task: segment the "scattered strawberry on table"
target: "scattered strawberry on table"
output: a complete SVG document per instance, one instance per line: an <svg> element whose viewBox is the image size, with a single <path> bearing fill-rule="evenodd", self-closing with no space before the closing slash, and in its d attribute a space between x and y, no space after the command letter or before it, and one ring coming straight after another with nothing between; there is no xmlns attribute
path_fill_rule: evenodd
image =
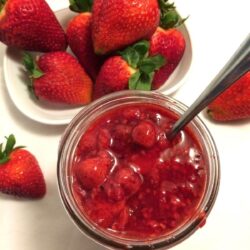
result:
<svg viewBox="0 0 250 250"><path fill-rule="evenodd" d="M38 162L34 155L33 155L27 150L20 147L15 147L16 141L14 135L10 134L7 138L6 137L7 141L4 149L3 146L3 142L0 146L0 192L20 197L29 198L41 198L45 195L46 191L46 186L43 174L40 167Z"/></svg>
<svg viewBox="0 0 250 250"><path fill-rule="evenodd" d="M92 0L70 0L70 10L80 13L70 20L67 26L66 33L69 46L74 54L77 58L81 64L90 76L95 80L98 73L100 69L100 67L103 62L103 57L96 55L94 51L92 40L92 31L91 27L92 23L92 15L91 11L92 7Z"/></svg>
<svg viewBox="0 0 250 250"><path fill-rule="evenodd" d="M91 80L79 63L73 56L66 52L52 52L41 55L38 59L36 63L30 54L24 54L24 64L26 68L30 75L31 82L29 88L35 95L38 98L44 99L48 101L61 103L72 104L81 104L79 105L87 104L91 101L92 95L92 88L93 84Z"/></svg>
<svg viewBox="0 0 250 250"><path fill-rule="evenodd" d="M221 121L223 122L250 118L250 71L249 71L239 79L231 86L224 92L215 99L208 107L207 111L209 116L213 119L217 121Z"/></svg>
<svg viewBox="0 0 250 250"><path fill-rule="evenodd" d="M45 0L0 0L0 41L9 46L18 48L24 50L44 52L52 51L65 50L67 46L66 35L57 19L55 15Z"/></svg>

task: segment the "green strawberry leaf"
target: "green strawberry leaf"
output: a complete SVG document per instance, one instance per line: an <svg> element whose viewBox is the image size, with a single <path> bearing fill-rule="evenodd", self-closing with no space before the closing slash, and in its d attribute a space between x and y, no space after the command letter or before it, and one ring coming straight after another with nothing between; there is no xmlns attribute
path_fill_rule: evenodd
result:
<svg viewBox="0 0 250 250"><path fill-rule="evenodd" d="M134 44L134 45L128 47L122 51L119 51L118 54L120 54L125 61L133 68L136 69L143 59L147 56L149 47L149 42L145 40L143 40L139 42Z"/></svg>
<svg viewBox="0 0 250 250"><path fill-rule="evenodd" d="M129 80L129 89L132 90L143 90L147 91L151 90L152 81L153 81L154 72L149 73L151 74L144 73L138 70L138 71L131 76Z"/></svg>
<svg viewBox="0 0 250 250"><path fill-rule="evenodd" d="M0 158L0 164L3 164L9 161L10 158L7 156L5 158L4 156L1 160Z"/></svg>
<svg viewBox="0 0 250 250"><path fill-rule="evenodd" d="M34 90L33 83L34 80L39 78L43 76L44 74L38 67L33 58L31 54L27 52L24 52L23 55L23 63L25 67L25 68L29 74L30 82L28 83L27 84L29 90L32 95L32 96L36 97Z"/></svg>
<svg viewBox="0 0 250 250"><path fill-rule="evenodd" d="M33 77L34 79L42 77L44 74L43 72L36 68L33 70Z"/></svg>
<svg viewBox="0 0 250 250"><path fill-rule="evenodd" d="M139 67L139 69L143 72L147 74L154 72L166 64L166 60L163 56L159 55L154 56L148 57L144 59Z"/></svg>
<svg viewBox="0 0 250 250"><path fill-rule="evenodd" d="M35 67L34 61L32 55L30 53L24 52L23 55L23 63L25 67L28 72L32 73Z"/></svg>
<svg viewBox="0 0 250 250"><path fill-rule="evenodd" d="M133 45L133 48L137 51L140 56L140 59L142 59L146 57L149 49L149 45L150 46L148 41L144 40L143 40L141 41L140 41L137 43Z"/></svg>
<svg viewBox="0 0 250 250"><path fill-rule="evenodd" d="M4 158L3 157L2 146L3 148L3 143L1 143L0 146L0 159Z"/></svg>
<svg viewBox="0 0 250 250"><path fill-rule="evenodd" d="M169 1L167 0L158 0L161 12L160 23L160 27L164 28L165 29L174 28L179 26L184 23L187 19L189 17L187 17L183 19L182 18L178 13L174 4L175 3L169 3Z"/></svg>
<svg viewBox="0 0 250 250"><path fill-rule="evenodd" d="M44 74L38 67L31 54L27 52L24 52L23 55L23 63L26 69L30 74L30 77L33 78L38 78L44 75Z"/></svg>
<svg viewBox="0 0 250 250"><path fill-rule="evenodd" d="M140 70L144 73L148 74L154 71L155 67L154 63L149 60L145 60L141 63L140 68Z"/></svg>
<svg viewBox="0 0 250 250"><path fill-rule="evenodd" d="M179 21L179 17L178 13L174 10L172 10L164 14L161 18L161 27L165 29L171 28L176 26L176 25Z"/></svg>
<svg viewBox="0 0 250 250"><path fill-rule="evenodd" d="M137 83L140 77L141 73L140 71L137 71L130 77L129 82L129 89L132 90L136 89Z"/></svg>
<svg viewBox="0 0 250 250"><path fill-rule="evenodd" d="M129 89L142 90L151 90L151 89L153 78L155 71L165 65L166 61L164 57L160 55L155 55L157 56L147 57L142 59L140 63L137 71L133 74L132 75L129 80Z"/></svg>
<svg viewBox="0 0 250 250"><path fill-rule="evenodd" d="M6 137L7 141L5 148L5 149L4 153L8 156L12 150L13 150L16 143L16 142L15 138L13 134L12 134L10 135L8 136L10 137Z"/></svg>
<svg viewBox="0 0 250 250"><path fill-rule="evenodd" d="M0 0L0 13L4 7L4 6L6 2L6 0Z"/></svg>
<svg viewBox="0 0 250 250"><path fill-rule="evenodd" d="M93 3L93 0L69 0L70 6L69 5L70 10L71 10L78 13L89 12L91 12Z"/></svg>
<svg viewBox="0 0 250 250"><path fill-rule="evenodd" d="M152 61L150 62L153 62L155 66L155 70L158 70L159 69L166 64L166 59L161 55L156 55L148 58Z"/></svg>
<svg viewBox="0 0 250 250"><path fill-rule="evenodd" d="M20 146L14 147L16 143L16 140L14 135L12 134L7 137L5 137L7 141L5 147L4 151L3 148L3 143L0 144L0 164L6 163L10 158L9 157L10 153L14 150L19 148L23 148L25 146Z"/></svg>
<svg viewBox="0 0 250 250"><path fill-rule="evenodd" d="M136 50L132 47L128 47L123 51L119 52L119 53L123 58L132 68L136 68L140 60L140 56Z"/></svg>
<svg viewBox="0 0 250 250"><path fill-rule="evenodd" d="M136 89L139 90L150 91L151 89L152 82L153 80L154 72L153 72L149 74L141 73L141 75L137 83Z"/></svg>

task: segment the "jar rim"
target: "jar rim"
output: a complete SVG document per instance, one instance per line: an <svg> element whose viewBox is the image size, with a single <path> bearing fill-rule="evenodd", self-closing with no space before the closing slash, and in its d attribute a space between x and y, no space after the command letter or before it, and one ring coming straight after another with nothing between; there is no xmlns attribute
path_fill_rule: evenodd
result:
<svg viewBox="0 0 250 250"><path fill-rule="evenodd" d="M107 108L114 109L114 102L118 101L117 105L132 103L136 100L140 103L142 102L151 103L154 99L154 103L169 109L178 115L180 115L189 107L171 97L162 94L156 91L149 92L145 91L139 91L125 90L107 95L95 101L78 113L68 126L61 138L58 157L57 168L57 176L59 192L64 206L70 217L80 230L86 235L95 241L109 247L120 248L142 249L160 249L174 246L187 238L196 231L209 214L213 206L216 199L219 187L220 177L220 166L218 152L214 141L209 131L204 123L197 115L190 123L194 130L199 133L205 147L209 156L209 179L207 182L203 197L199 205L199 210L182 226L173 232L175 235L170 234L153 239L146 242L141 240L127 239L122 238L113 234L108 234L107 230L98 229L85 219L85 221L75 203L72 203L73 195L70 193L65 174L66 169L64 165L66 159L65 155L69 154L68 150L74 146L79 138L78 134L84 122L91 118L93 114L97 114L97 110L107 111Z"/></svg>

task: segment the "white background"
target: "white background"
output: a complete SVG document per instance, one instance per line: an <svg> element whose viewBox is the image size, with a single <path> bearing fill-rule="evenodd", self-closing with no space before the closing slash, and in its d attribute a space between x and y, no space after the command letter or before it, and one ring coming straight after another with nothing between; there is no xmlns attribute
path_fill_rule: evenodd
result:
<svg viewBox="0 0 250 250"><path fill-rule="evenodd" d="M57 151L60 137L66 126L48 126L34 122L20 113L13 104L8 95L3 77L2 60L6 46L0 44L0 139L11 133L15 134L19 144L25 145L37 158L44 173L47 185L47 193L43 200L29 201L17 200L6 195L0 195L0 250L105 250L81 234L71 221L64 210L58 195L56 176ZM250 244L250 125L249 121L222 124L211 122L202 112L201 116L211 132L217 145L221 162L221 183L218 198L205 226L174 249L179 250L220 250L224 249L231 250L250 250ZM249 32L250 22L250 0L231 1L225 0L216 1L194 0L176 0L176 5L183 16L190 15L187 24L192 38L194 55L192 70L187 81L179 91L174 94L176 98L189 106L225 63ZM49 4L55 10L68 6L68 0L48 0Z"/></svg>

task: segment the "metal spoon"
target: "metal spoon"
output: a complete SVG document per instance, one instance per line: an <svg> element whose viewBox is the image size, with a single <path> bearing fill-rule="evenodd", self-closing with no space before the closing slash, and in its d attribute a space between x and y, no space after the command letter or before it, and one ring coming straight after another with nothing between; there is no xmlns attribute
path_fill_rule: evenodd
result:
<svg viewBox="0 0 250 250"><path fill-rule="evenodd" d="M188 123L201 111L220 94L233 84L237 80L248 71L250 70L250 33L248 35L236 52L233 55L227 63L216 76L196 100L181 117L177 121L172 128L167 134L167 137L170 139L174 138L177 133Z"/></svg>

